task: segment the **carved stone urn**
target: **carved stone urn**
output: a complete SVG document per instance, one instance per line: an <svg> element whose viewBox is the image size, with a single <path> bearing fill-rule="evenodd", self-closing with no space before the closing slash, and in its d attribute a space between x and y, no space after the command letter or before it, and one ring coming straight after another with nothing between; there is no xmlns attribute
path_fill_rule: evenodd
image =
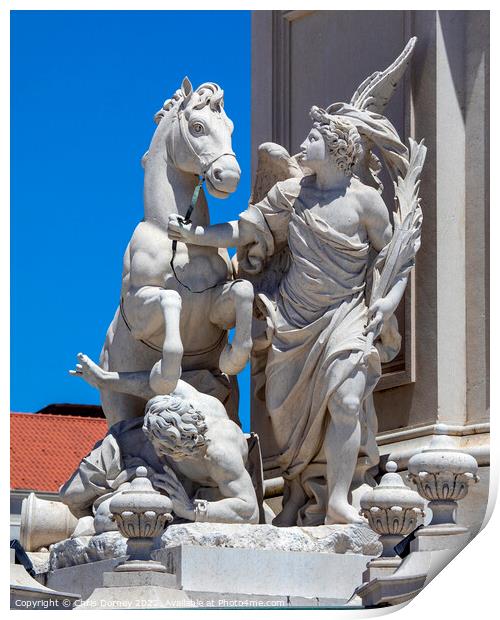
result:
<svg viewBox="0 0 500 620"><path fill-rule="evenodd" d="M121 534L128 539L127 550L129 555L128 560L116 567L115 571L151 570L165 572L165 567L161 564L150 559L155 537L160 536L168 524L173 520L171 500L154 489L150 481L147 477L147 469L139 466L136 471L136 476L128 489L116 495L110 503L110 510Z"/></svg>
<svg viewBox="0 0 500 620"><path fill-rule="evenodd" d="M428 505L432 512L432 519L428 527L445 531L453 530L457 532L467 530L456 525L456 514L457 502L467 495L470 484L479 481L477 474L478 466L476 459L472 456L456 449L448 436L443 434L434 436L429 448L411 457L408 463L408 479L415 484L420 495L429 501ZM445 430L438 427L437 432Z"/></svg>
<svg viewBox="0 0 500 620"><path fill-rule="evenodd" d="M397 472L397 464L393 461L389 461L386 465L387 473L383 476L379 485L361 497L361 508L360 513L368 519L369 526L380 535L380 541L383 545L382 558L393 558L397 555L394 548L401 540L416 529L419 519L423 517L424 502L417 492L406 486L401 476Z"/></svg>

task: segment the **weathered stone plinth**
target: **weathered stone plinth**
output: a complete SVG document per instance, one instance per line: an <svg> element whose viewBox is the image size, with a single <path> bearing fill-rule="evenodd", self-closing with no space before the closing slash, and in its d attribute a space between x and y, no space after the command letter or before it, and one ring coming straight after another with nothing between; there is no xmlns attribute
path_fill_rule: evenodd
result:
<svg viewBox="0 0 500 620"><path fill-rule="evenodd" d="M343 604L349 600L362 580L362 574L372 556L350 553L342 554L332 553L276 551L268 549L233 548L217 547L204 547L192 545L181 545L177 547L161 549L155 553L155 557L169 567L176 576L178 587L188 591L219 592L230 592L236 594L314 598L314 597L334 599L336 604Z"/></svg>
<svg viewBox="0 0 500 620"><path fill-rule="evenodd" d="M280 528L270 525L190 523L169 526L160 539L156 539L154 547L158 550L187 545L191 546L295 552L347 554L358 554L374 557L381 553L382 547L377 535L368 526L334 525L314 527L300 527ZM119 532L107 532L99 535L66 539L52 546L50 552L50 571L82 564L127 556L127 541ZM153 551L153 559L157 552Z"/></svg>
<svg viewBox="0 0 500 620"><path fill-rule="evenodd" d="M115 531L92 536L84 536L66 539L51 546L50 550L49 567L51 571L78 565L127 556L127 539L123 537L120 533Z"/></svg>
<svg viewBox="0 0 500 620"><path fill-rule="evenodd" d="M175 576L151 571L142 571L118 572L114 571L104 573L103 580L103 587L96 588L88 598L80 605L80 609L143 609L180 608L190 607L190 597L175 585Z"/></svg>
<svg viewBox="0 0 500 620"><path fill-rule="evenodd" d="M166 567L167 573L149 577L135 577L127 583L125 571L119 577L111 576L113 554L124 556L126 552L126 540L116 531L97 536L63 541L51 549L51 571L47 581L62 586L71 576L71 583L75 583L75 572L81 572L83 582L90 567L93 575L102 570L99 584L94 585L105 598L117 596L126 585L143 588L151 586L181 590L196 598L216 599L216 595L266 597L280 597L290 607L291 601L308 600L307 605L317 605L319 600L328 601L328 605L343 605L350 599L356 587L362 583L362 575L369 561L381 552L382 546L376 534L366 526L337 525L306 528L278 528L271 525L249 525L193 523L168 526L161 539L156 539L152 558ZM143 578L161 580L154 584L137 584L135 580ZM93 601L99 598L92 593Z"/></svg>
<svg viewBox="0 0 500 620"><path fill-rule="evenodd" d="M348 553L378 556L383 548L378 537L368 526L350 525L333 525L313 527L290 527L282 528L268 525L197 523L187 523L168 527L162 537L161 548L169 548L183 544L206 547L221 547L239 549L258 549L276 551L329 553L342 554Z"/></svg>

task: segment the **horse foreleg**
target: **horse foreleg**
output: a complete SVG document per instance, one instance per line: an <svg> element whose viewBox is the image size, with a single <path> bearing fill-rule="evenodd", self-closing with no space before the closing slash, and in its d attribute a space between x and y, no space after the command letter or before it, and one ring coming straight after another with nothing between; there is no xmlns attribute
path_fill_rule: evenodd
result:
<svg viewBox="0 0 500 620"><path fill-rule="evenodd" d="M210 321L223 329L228 330L235 326L235 331L232 343L226 345L219 358L219 366L221 371L229 375L235 375L243 369L248 361L252 345L251 332L254 294L252 284L245 280L237 280L220 285L220 293L216 298L210 313Z"/></svg>
<svg viewBox="0 0 500 620"><path fill-rule="evenodd" d="M165 328L165 336L162 351L162 359L155 364L150 374L150 386L156 394L169 394L174 390L181 375L181 367L183 355L183 346L180 334L180 318L182 306L182 301L179 293L173 290L160 290L158 294L161 312L163 316Z"/></svg>

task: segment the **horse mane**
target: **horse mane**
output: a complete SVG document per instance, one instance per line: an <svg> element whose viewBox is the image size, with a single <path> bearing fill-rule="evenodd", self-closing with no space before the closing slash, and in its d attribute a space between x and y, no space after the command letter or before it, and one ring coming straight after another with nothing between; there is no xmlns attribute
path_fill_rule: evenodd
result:
<svg viewBox="0 0 500 620"><path fill-rule="evenodd" d="M157 125L164 116L174 108L178 110L185 104L189 103L190 107L198 110L208 105L213 111L222 112L224 105L224 92L217 83L208 82L201 85L187 97L184 93L182 89L177 89L172 97L166 100L161 109L154 115L154 121Z"/></svg>

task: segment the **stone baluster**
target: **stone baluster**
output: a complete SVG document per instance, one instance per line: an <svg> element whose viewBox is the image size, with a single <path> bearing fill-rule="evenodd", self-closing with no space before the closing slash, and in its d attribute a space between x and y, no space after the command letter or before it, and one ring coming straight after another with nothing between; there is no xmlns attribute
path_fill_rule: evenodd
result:
<svg viewBox="0 0 500 620"><path fill-rule="evenodd" d="M166 572L165 567L158 562L151 560L151 553L154 543L154 538L160 535L173 519L171 514L172 504L169 498L155 490L147 477L147 469L139 466L136 471L136 478L130 483L130 488L116 495L110 503L110 510L121 534L128 539L127 544L128 560L117 566L114 571L153 571Z"/></svg>
<svg viewBox="0 0 500 620"><path fill-rule="evenodd" d="M423 516L424 501L417 492L409 488L397 472L397 464L393 461L389 461L386 465L387 473L383 476L379 485L362 496L360 513L368 519L368 524L375 532L379 534L383 549L381 556L371 561L364 576L364 583L377 576L391 574L397 569L401 562L394 548L397 544L416 529L419 521Z"/></svg>
<svg viewBox="0 0 500 620"><path fill-rule="evenodd" d="M415 484L418 492L428 502L428 506L432 512L432 519L427 527L418 530L416 543L411 550L429 550L443 548L448 548L449 544L460 547L460 540L467 542L468 529L457 525L456 520L457 503L468 494L469 486L479 480L477 473L478 467L476 459L471 455L456 449L450 437L444 434L438 425L437 434L432 440L429 448L411 457L408 463L408 479ZM446 544L446 537L455 536L456 545L450 538ZM430 537L438 537L432 543ZM424 537L428 540L424 545Z"/></svg>

